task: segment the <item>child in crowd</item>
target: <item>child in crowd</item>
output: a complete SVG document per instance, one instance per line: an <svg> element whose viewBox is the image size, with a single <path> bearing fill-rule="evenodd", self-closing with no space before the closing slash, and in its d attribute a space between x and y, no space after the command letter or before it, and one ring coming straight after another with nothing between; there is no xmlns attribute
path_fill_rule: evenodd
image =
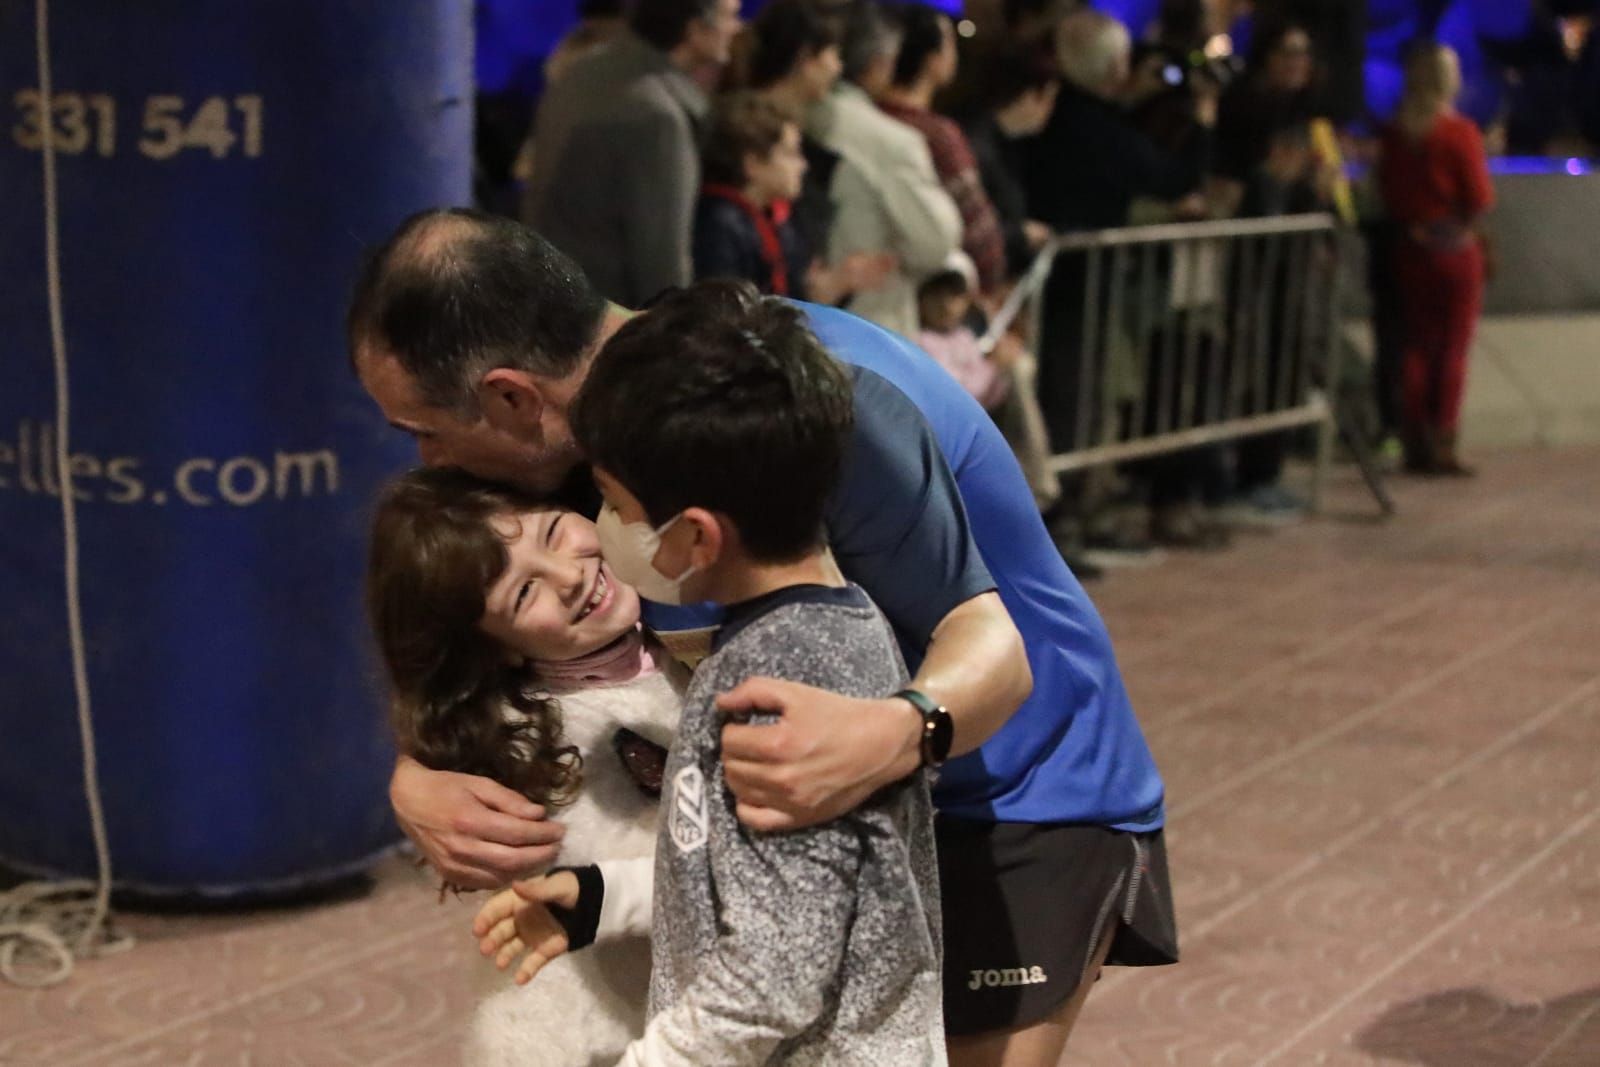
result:
<svg viewBox="0 0 1600 1067"><path fill-rule="evenodd" d="M570 917L564 927L546 929L539 945L547 959L592 940L593 948L554 960L540 984L526 988L499 981L481 998L469 1028L464 1060L479 1067L526 1063L531 1049L549 1067L580 1067L615 1060L643 1030L649 967L649 864L654 848L661 761L675 729L682 685L669 660L639 629L639 597L601 558L595 525L582 516L452 470L416 470L390 484L376 509L368 580L369 611L392 688L393 723L401 749L429 767L490 777L559 813L566 830L561 859L579 868L521 884L522 893L556 907L576 904L580 881L592 886L586 911L556 912ZM508 890L485 906L485 913L508 912L514 897ZM617 873L643 861L645 879ZM493 924L480 916L479 933Z"/></svg>
<svg viewBox="0 0 1600 1067"><path fill-rule="evenodd" d="M1010 394L1012 385L1009 373L1022 355L1014 337L1006 336L1007 344L997 345L994 351L986 355L973 328L975 297L970 261L953 264L924 281L918 290L919 332L914 340L953 376L991 414L995 413Z"/></svg>
<svg viewBox="0 0 1600 1067"><path fill-rule="evenodd" d="M823 263L790 218L791 205L800 194L807 167L798 120L767 97L753 93L736 93L720 99L714 107L702 154L703 185L695 216L692 247L696 279L724 278L748 280L764 293L834 304L846 299L852 292L877 286L893 267L893 256L856 254L834 268Z"/></svg>
<svg viewBox="0 0 1600 1067"><path fill-rule="evenodd" d="M938 890L928 780L922 771L828 824L786 833L756 833L739 824L721 765L718 695L759 674L864 697L896 691L907 679L890 626L863 592L839 578L824 548L824 508L842 465L852 414L852 388L846 373L804 326L799 309L738 284L712 283L673 297L619 331L597 358L574 411L573 426L606 501L598 524L608 564L653 602L715 601L727 609L711 655L696 669L667 766L656 862L650 1021L623 1064L943 1064Z"/></svg>
<svg viewBox="0 0 1600 1067"><path fill-rule="evenodd" d="M976 271L963 253L955 253L948 267L925 280L918 290L919 329L915 341L956 379L995 419L1014 451L1042 510L1053 504L1059 493L1058 478L1048 467L1050 452L1048 436L1034 385L1036 365L1018 337L1008 332L1000 334L987 354L976 330L983 328L983 316L976 306Z"/></svg>

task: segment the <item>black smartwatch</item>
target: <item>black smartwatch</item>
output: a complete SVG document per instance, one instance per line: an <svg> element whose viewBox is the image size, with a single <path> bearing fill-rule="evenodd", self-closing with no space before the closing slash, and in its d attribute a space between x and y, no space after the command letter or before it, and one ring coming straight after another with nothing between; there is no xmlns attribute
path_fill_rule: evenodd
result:
<svg viewBox="0 0 1600 1067"><path fill-rule="evenodd" d="M923 766L934 768L941 766L947 760L953 741L953 721L947 709L918 690L907 688L897 692L893 696L906 700L915 708L922 718L922 732L919 746Z"/></svg>

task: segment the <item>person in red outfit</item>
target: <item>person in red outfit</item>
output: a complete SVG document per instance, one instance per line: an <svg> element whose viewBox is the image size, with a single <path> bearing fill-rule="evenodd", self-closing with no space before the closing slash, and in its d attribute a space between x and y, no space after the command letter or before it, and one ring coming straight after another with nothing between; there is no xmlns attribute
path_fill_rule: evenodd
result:
<svg viewBox="0 0 1600 1067"><path fill-rule="evenodd" d="M1457 456L1456 441L1470 346L1480 313L1486 277L1486 251L1479 225L1494 201L1483 140L1475 125L1453 109L1461 82L1456 54L1448 47L1430 42L1415 49L1407 62L1404 98L1395 120L1384 133L1378 172L1381 195L1401 235L1396 248L1396 268L1404 319L1402 401L1407 469L1420 474L1469 475Z"/></svg>
<svg viewBox="0 0 1600 1067"><path fill-rule="evenodd" d="M993 296L1007 279L1004 234L998 214L983 185L978 162L962 129L956 122L931 110L934 96L953 82L957 69L956 33L950 16L924 3L910 3L897 10L902 35L891 86L875 100L882 111L921 133L928 144L935 172L944 188L960 210L963 232L961 248L976 265L982 294Z"/></svg>

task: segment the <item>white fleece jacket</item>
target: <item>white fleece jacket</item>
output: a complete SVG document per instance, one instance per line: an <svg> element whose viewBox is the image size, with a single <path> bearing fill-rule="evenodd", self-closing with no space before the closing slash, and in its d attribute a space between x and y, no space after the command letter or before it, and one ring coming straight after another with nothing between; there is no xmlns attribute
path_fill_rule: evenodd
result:
<svg viewBox="0 0 1600 1067"><path fill-rule="evenodd" d="M462 1061L469 1067L596 1067L615 1064L630 1041L643 1032L649 984L651 884L658 804L638 787L613 749L614 731L623 726L660 745L670 747L680 713L682 678L664 671L622 684L559 692L566 739L579 748L583 758L583 785L576 801L556 815L567 826L559 862L564 866L600 865L606 887L596 944L553 960L529 985L519 986L481 957L473 963L482 994L470 1024Z"/></svg>

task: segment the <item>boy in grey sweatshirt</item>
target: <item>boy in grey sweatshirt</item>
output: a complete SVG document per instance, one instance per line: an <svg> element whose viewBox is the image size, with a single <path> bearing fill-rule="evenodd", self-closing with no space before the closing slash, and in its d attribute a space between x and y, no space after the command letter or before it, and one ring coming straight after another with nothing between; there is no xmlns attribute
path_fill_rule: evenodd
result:
<svg viewBox="0 0 1600 1067"><path fill-rule="evenodd" d="M624 1065L751 1065L772 1063L904 1067L945 1064L941 1006L939 907L929 784L924 771L877 794L853 812L821 826L783 833L754 832L739 823L720 760L721 715L714 699L753 675L776 677L862 697L883 696L907 683L891 628L864 592L843 582L824 550L823 509L839 472L853 411L850 379L807 330L796 307L742 285L711 283L620 330L597 358L574 410L573 431L592 461L605 504L598 523L602 551L611 570L649 599L668 604L715 601L728 607L712 653L695 672L665 772L656 862L649 1025L623 1058Z"/></svg>

